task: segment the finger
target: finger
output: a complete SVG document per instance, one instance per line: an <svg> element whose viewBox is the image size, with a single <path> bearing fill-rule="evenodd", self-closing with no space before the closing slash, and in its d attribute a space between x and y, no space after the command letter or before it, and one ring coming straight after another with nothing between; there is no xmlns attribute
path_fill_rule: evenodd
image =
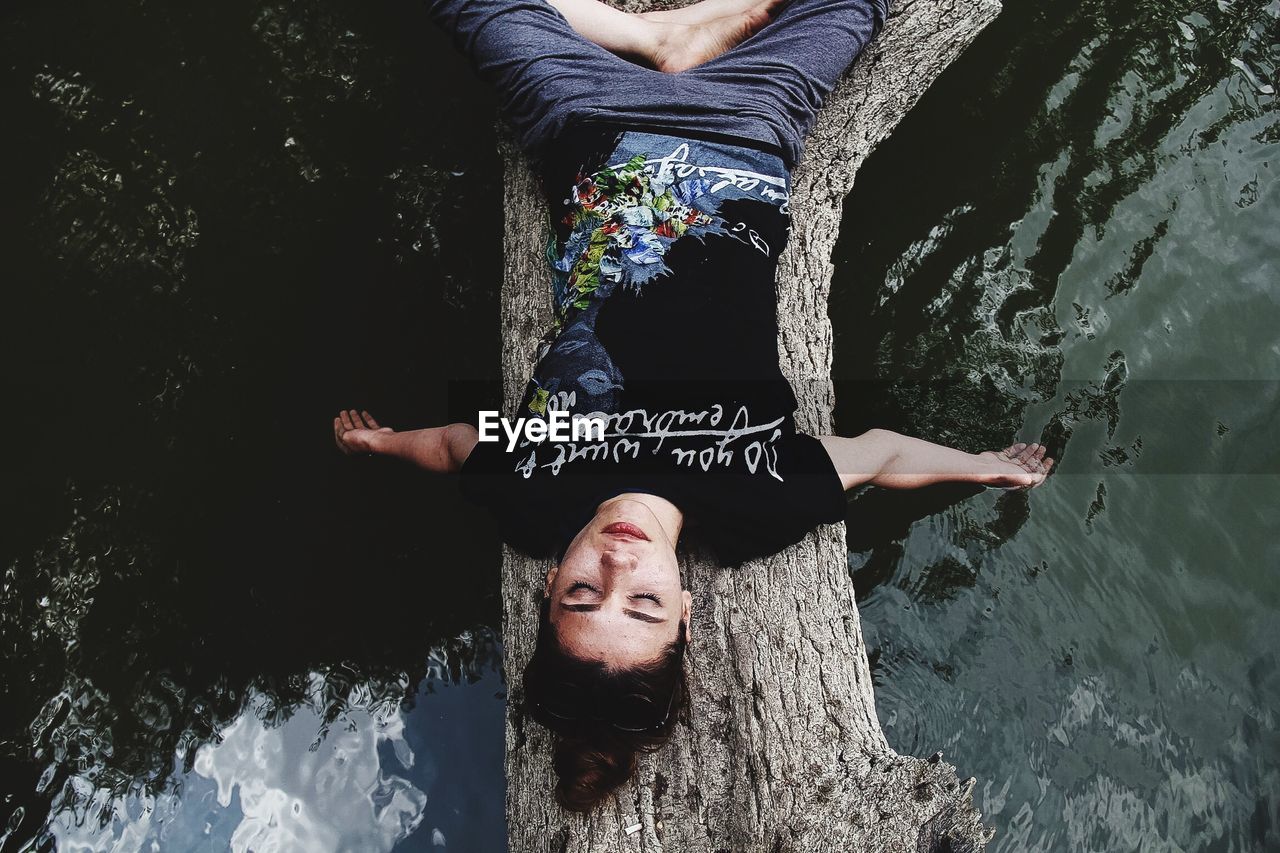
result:
<svg viewBox="0 0 1280 853"><path fill-rule="evenodd" d="M340 413L341 423L346 430L350 430L356 428L352 422L349 411L344 410Z"/></svg>
<svg viewBox="0 0 1280 853"><path fill-rule="evenodd" d="M363 418L368 427L376 430L381 428L373 417L366 411L362 411Z"/></svg>
<svg viewBox="0 0 1280 853"><path fill-rule="evenodd" d="M335 442L338 448L345 454L350 454L350 448L348 448L342 438L344 431L340 418L334 417L334 432Z"/></svg>
<svg viewBox="0 0 1280 853"><path fill-rule="evenodd" d="M1026 445L1020 441L1009 446L1004 452L1011 457L1015 457Z"/></svg>
<svg viewBox="0 0 1280 853"><path fill-rule="evenodd" d="M1032 458L1038 445L1034 444L1025 445L1021 451L1018 454L1015 460L1017 462L1024 465Z"/></svg>
<svg viewBox="0 0 1280 853"><path fill-rule="evenodd" d="M1051 457L1046 457L1043 462L1043 467L1046 473L1054 466L1055 460Z"/></svg>
<svg viewBox="0 0 1280 853"><path fill-rule="evenodd" d="M349 413L351 422L353 423L356 429L363 429L364 425L361 419L358 411L353 409Z"/></svg>
<svg viewBox="0 0 1280 853"><path fill-rule="evenodd" d="M1035 458L1038 460L1043 460L1047 451L1047 446L1043 445L1039 445L1035 453Z"/></svg>

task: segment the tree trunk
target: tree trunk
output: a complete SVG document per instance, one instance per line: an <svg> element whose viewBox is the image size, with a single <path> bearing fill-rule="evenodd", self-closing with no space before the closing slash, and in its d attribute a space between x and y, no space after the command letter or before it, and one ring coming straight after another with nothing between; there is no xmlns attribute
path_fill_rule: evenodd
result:
<svg viewBox="0 0 1280 853"><path fill-rule="evenodd" d="M971 801L972 779L962 784L940 754L926 760L897 755L885 741L875 712L872 684L849 572L843 525L828 525L783 553L730 571L688 559L683 567L695 604L689 656L690 708L667 747L641 759L637 776L588 817L563 812L554 802L550 734L519 714L520 676L533 648L545 564L504 549L504 668L511 687L506 731L507 815L510 853L585 851L767 852L981 850L990 837ZM827 310L834 247L845 197L864 158L886 137L932 82L999 12L999 0L976 0L959 5L941 0L896 0L886 27L837 86L808 138L804 160L793 174L791 237L778 265L780 364L800 397L797 427L812 434L830 433L833 396L831 380L832 336ZM552 321L544 245L545 212L529 167L504 132L506 226L502 316L504 387L508 409L519 404L539 340ZM651 5L642 0L626 7L634 11Z"/></svg>

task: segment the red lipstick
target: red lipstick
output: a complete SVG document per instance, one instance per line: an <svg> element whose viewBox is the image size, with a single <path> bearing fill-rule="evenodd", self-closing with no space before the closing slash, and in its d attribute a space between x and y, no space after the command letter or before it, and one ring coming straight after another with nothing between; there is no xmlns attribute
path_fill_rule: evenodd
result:
<svg viewBox="0 0 1280 853"><path fill-rule="evenodd" d="M603 528L602 532L608 535L619 536L649 541L649 537L639 528L636 525L625 522L615 522Z"/></svg>

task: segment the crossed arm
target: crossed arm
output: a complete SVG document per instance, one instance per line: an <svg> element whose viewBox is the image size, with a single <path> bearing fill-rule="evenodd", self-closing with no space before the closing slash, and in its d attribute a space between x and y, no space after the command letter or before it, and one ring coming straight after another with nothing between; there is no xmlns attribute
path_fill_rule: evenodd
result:
<svg viewBox="0 0 1280 853"><path fill-rule="evenodd" d="M964 482L1003 488L1031 488L1042 483L1054 464L1043 445L1018 443L1002 450L973 454L885 430L873 429L855 437L824 436L819 439L831 459L845 490L866 484L895 489L912 489L943 482ZM379 425L369 413L349 409L334 418L334 438L339 449L348 454L358 453L396 456L430 472L451 473L459 471L479 439L476 428L466 423L400 432Z"/></svg>

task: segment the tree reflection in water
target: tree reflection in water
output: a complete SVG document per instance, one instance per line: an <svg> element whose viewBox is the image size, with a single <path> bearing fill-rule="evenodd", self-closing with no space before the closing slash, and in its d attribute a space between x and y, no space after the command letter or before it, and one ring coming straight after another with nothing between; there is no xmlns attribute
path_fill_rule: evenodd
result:
<svg viewBox="0 0 1280 853"><path fill-rule="evenodd" d="M491 98L420 10L318 0L293 4L233 3L183 9L132 4L12 4L3 13L0 42L8 66L0 87L8 132L0 142L7 183L0 224L7 304L0 317L9 405L30 427L6 463L0 597L3 708L0 712L1 850L137 831L144 803L166 802L190 817L199 785L249 825L282 795L304 804L314 835L364 826L349 809L373 809L368 838L388 840L424 814L420 803L445 757L454 762L428 816L452 800L462 816L497 825L476 838L501 838L501 684L497 675L498 549L487 519L457 504L455 484L336 452L328 426L337 407L366 405L392 424L432 422L495 406L498 350L495 282L496 162ZM319 789L343 749L353 775ZM95 836L95 822L114 818L94 802L134 811Z"/></svg>

